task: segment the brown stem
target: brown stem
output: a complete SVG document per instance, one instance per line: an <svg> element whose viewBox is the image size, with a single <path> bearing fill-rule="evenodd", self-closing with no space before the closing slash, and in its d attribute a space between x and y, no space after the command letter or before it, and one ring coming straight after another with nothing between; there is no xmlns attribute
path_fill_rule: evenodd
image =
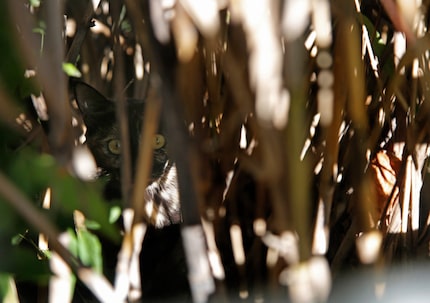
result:
<svg viewBox="0 0 430 303"><path fill-rule="evenodd" d="M73 146L72 137L71 112L68 97L66 76L62 69L62 65L64 58L64 42L62 37L64 25L62 2L55 0L48 0L43 3L42 7L46 16L46 33L44 41L44 45L38 71L38 76L42 85L48 109L50 129L48 137L52 153L60 163L67 164L70 159Z"/></svg>
<svg viewBox="0 0 430 303"><path fill-rule="evenodd" d="M130 198L132 187L132 175L131 152L129 138L129 133L127 107L124 90L125 86L125 81L124 77L125 73L124 62L124 53L122 52L120 40L120 23L121 1L113 1L111 6L112 12L112 16L114 21L112 30L113 36L113 47L115 64L114 65L114 78L113 82L115 95L117 120L118 120L120 127L122 165L121 166L121 182L123 199L127 206L130 204Z"/></svg>
<svg viewBox="0 0 430 303"><path fill-rule="evenodd" d="M80 52L81 47L86 36L88 31L92 25L92 19L94 12L92 1L88 1L87 7L84 14L81 22L79 23L77 32L69 49L66 58L66 62L76 63Z"/></svg>

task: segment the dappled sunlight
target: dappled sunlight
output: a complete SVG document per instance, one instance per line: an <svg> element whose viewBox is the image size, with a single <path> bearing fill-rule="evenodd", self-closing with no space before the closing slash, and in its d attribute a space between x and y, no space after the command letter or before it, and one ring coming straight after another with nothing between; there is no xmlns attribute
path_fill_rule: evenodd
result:
<svg viewBox="0 0 430 303"><path fill-rule="evenodd" d="M275 300L298 302L332 302L390 301L398 291L415 292L419 301L426 288L419 282L421 262L424 269L430 255L429 124L430 72L427 4L422 1L234 0L67 1L59 2L9 0L0 2L0 8L8 13L0 21L0 56L9 63L0 67L0 226L0 244L4 258L0 262L0 282L10 286L5 296L0 288L0 299L35 298L34 289L44 297L40 300L66 302L96 300L111 302L171 300L201 302L237 300L260 302ZM402 269L407 264L412 279L397 280L392 277L409 277ZM355 290L348 294L342 288Z"/></svg>

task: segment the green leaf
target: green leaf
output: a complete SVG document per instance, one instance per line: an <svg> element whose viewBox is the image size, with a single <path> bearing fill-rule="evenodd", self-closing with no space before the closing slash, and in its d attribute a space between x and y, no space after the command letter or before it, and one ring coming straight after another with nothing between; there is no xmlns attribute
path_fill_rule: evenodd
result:
<svg viewBox="0 0 430 303"><path fill-rule="evenodd" d="M127 33L131 32L132 31L132 27L131 23L127 20L125 20L121 22L121 30Z"/></svg>
<svg viewBox="0 0 430 303"><path fill-rule="evenodd" d="M103 261L102 254L101 244L97 236L86 230L79 230L77 233L78 254L80 259L85 265L90 266L95 270L100 273L102 273L102 265Z"/></svg>
<svg viewBox="0 0 430 303"><path fill-rule="evenodd" d="M114 223L118 220L121 215L121 208L118 206L114 206L110 208L109 217L109 223L113 224Z"/></svg>
<svg viewBox="0 0 430 303"><path fill-rule="evenodd" d="M40 7L41 2L39 1L41 0L29 0L30 5L33 7Z"/></svg>
<svg viewBox="0 0 430 303"><path fill-rule="evenodd" d="M55 174L57 170L55 166L55 161L52 156L45 154L38 154L29 148L25 148L19 152L19 156L15 157L8 165L10 165L8 169L10 177L15 184L19 185L20 189L26 193L28 197L34 197L48 186L50 180L55 178Z"/></svg>
<svg viewBox="0 0 430 303"><path fill-rule="evenodd" d="M81 73L75 65L69 62L63 62L62 67L64 72L70 77L80 78L82 75Z"/></svg>
<svg viewBox="0 0 430 303"><path fill-rule="evenodd" d="M4 273L0 273L0 301L3 302L8 302L12 303L19 302L19 300L16 293L13 289L14 286L15 288L14 281L11 275Z"/></svg>
<svg viewBox="0 0 430 303"><path fill-rule="evenodd" d="M99 230L101 227L101 225L97 222L93 220L90 220L86 219L85 221L85 225L88 229L95 230Z"/></svg>
<svg viewBox="0 0 430 303"><path fill-rule="evenodd" d="M78 243L77 236L73 229L69 228L67 231L70 237L70 243L68 244L68 248L70 252L73 256L78 257Z"/></svg>
<svg viewBox="0 0 430 303"><path fill-rule="evenodd" d="M12 236L11 243L13 245L18 245L22 242L23 238L24 237L20 234L15 235L13 238Z"/></svg>
<svg viewBox="0 0 430 303"><path fill-rule="evenodd" d="M100 273L102 272L102 267L103 261L101 244L97 236L93 234L89 231L84 229L81 229L76 232L70 228L68 231L71 240L68 246L69 251L76 257L80 259L84 265L92 267L95 270Z"/></svg>

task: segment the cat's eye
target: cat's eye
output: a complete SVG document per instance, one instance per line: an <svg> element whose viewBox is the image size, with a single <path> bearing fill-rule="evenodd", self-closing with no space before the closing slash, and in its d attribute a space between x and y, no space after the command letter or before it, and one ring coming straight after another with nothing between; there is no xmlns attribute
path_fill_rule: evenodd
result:
<svg viewBox="0 0 430 303"><path fill-rule="evenodd" d="M158 149L162 148L165 144L165 140L164 136L160 134L156 134L154 137L153 146L154 149Z"/></svg>
<svg viewBox="0 0 430 303"><path fill-rule="evenodd" d="M120 140L116 139L112 139L108 141L108 149L112 154L119 155L121 152L121 147Z"/></svg>

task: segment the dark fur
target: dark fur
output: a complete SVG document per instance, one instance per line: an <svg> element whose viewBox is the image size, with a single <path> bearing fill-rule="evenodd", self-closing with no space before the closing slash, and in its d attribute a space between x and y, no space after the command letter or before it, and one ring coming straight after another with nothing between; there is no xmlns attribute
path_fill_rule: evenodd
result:
<svg viewBox="0 0 430 303"><path fill-rule="evenodd" d="M106 98L93 88L82 82L78 82L74 85L75 97L79 108L82 113L84 122L87 128L86 135L86 143L95 157L98 166L101 170L101 174L109 176L110 183L107 189L108 198L117 198L121 196L120 189L120 181L121 155L110 152L108 146L110 140L120 140L120 132L119 125L116 121L116 111L114 102ZM162 148L154 149L153 166L151 177L151 183L147 185L146 198L146 214L150 223L158 228L175 223L179 223L181 218L175 166L168 158L167 143ZM136 166L144 106L144 102L136 100L127 100L128 114L132 167Z"/></svg>
<svg viewBox="0 0 430 303"><path fill-rule="evenodd" d="M150 223L144 241L141 256L141 275L143 298L151 301L178 300L189 301L190 295L187 277L187 269L182 244L179 224L181 220L180 207L175 165L169 159L166 145L159 149L154 149L153 166L150 183L146 188L146 214ZM78 81L74 86L75 97L87 128L86 133L86 143L92 152L101 171L100 175L106 175L110 179L105 192L108 199L121 197L120 180L121 156L110 152L108 146L109 140L121 138L115 111L115 103L106 98L89 85ZM133 168L136 164L144 107L144 101L127 100L131 153ZM104 260L110 268L115 266L116 260ZM106 245L102 248L106 251ZM109 255L105 253L105 259ZM158 132L162 134L162 129ZM109 246L108 250L112 250Z"/></svg>

